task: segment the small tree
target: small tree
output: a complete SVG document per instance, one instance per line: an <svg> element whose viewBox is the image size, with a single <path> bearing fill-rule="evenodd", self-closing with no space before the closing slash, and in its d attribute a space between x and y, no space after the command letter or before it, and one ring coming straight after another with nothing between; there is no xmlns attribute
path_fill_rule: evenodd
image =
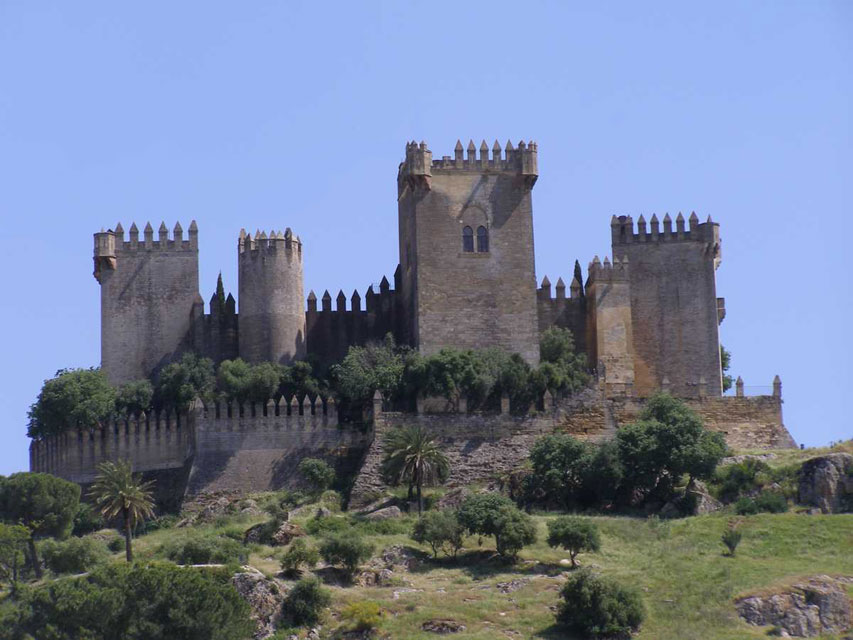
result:
<svg viewBox="0 0 853 640"><path fill-rule="evenodd" d="M25 550L31 534L25 526L0 523L0 580L10 585L13 593L15 592L20 569L25 559Z"/></svg>
<svg viewBox="0 0 853 640"><path fill-rule="evenodd" d="M341 611L341 617L347 624L351 631L366 631L371 630L377 627L381 621L382 613L379 603L372 601L359 601L348 605Z"/></svg>
<svg viewBox="0 0 853 640"><path fill-rule="evenodd" d="M720 345L721 366L722 374L722 388L724 392L730 389L733 385L733 377L727 373L729 371L731 362L731 353L722 345Z"/></svg>
<svg viewBox="0 0 853 640"><path fill-rule="evenodd" d="M298 537L292 542L287 550L283 553L280 563L283 571L289 573L300 571L301 567L313 568L317 563L319 559L319 553L316 548L309 546L308 542L302 537Z"/></svg>
<svg viewBox="0 0 853 640"><path fill-rule="evenodd" d="M203 401L208 402L212 400L215 386L215 378L213 360L201 357L189 351L183 355L179 361L168 364L159 372L155 386L154 403L157 407L171 409L178 411L186 410L196 397L200 397Z"/></svg>
<svg viewBox="0 0 853 640"><path fill-rule="evenodd" d="M535 524L530 516L514 507L504 511L497 520L495 533L496 549L500 555L509 558L515 558L520 550L525 546L535 543L537 538Z"/></svg>
<svg viewBox="0 0 853 640"><path fill-rule="evenodd" d="M495 537L497 551L501 556L514 557L523 546L534 543L536 539L535 527L531 518L522 512L507 498L498 494L475 494L465 498L457 514L459 522L469 533Z"/></svg>
<svg viewBox="0 0 853 640"><path fill-rule="evenodd" d="M328 537L320 544L319 553L328 564L342 566L350 576L354 575L360 564L370 558L374 549L373 545L365 541L358 535L351 532L341 532Z"/></svg>
<svg viewBox="0 0 853 640"><path fill-rule="evenodd" d="M70 533L79 502L80 490L78 485L48 474L23 472L14 474L0 481L0 520L23 525L29 532L28 546L31 564L37 578L42 578L42 571L35 542L36 539L47 537L65 538Z"/></svg>
<svg viewBox="0 0 853 640"><path fill-rule="evenodd" d="M150 381L145 379L128 382L122 386L117 390L115 403L117 412L137 415L144 411L151 411L154 389Z"/></svg>
<svg viewBox="0 0 853 640"><path fill-rule="evenodd" d="M331 594L329 590L323 587L319 579L312 576L301 579L290 591L285 599L282 609L284 618L294 625L305 626L316 624L319 620L323 609L331 605Z"/></svg>
<svg viewBox="0 0 853 640"><path fill-rule="evenodd" d="M742 533L738 530L739 522L734 520L729 522L726 529L722 535L721 539L728 551L728 556L734 557L736 549L742 538Z"/></svg>
<svg viewBox="0 0 853 640"><path fill-rule="evenodd" d="M562 602L558 605L557 620L575 631L584 638L626 637L638 629L645 616L645 610L639 593L614 581L594 575L587 570L581 570L571 575L561 591Z"/></svg>
<svg viewBox="0 0 853 640"><path fill-rule="evenodd" d="M31 438L40 438L77 428L91 430L105 423L115 410L115 390L109 383L104 373L99 369L67 369L58 371L55 378L45 381L36 401L29 410L29 419L28 434Z"/></svg>
<svg viewBox="0 0 853 640"><path fill-rule="evenodd" d="M138 478L133 476L130 463L126 461L104 462L97 466L98 474L90 492L105 519L112 519L121 514L124 525L126 546L126 559L128 563L132 562L132 529L140 522L154 514L154 505L151 492L154 482L143 482Z"/></svg>
<svg viewBox="0 0 853 640"><path fill-rule="evenodd" d="M334 482L336 475L334 470L329 464L322 460L314 458L305 458L299 462L297 468L298 472L315 493L319 494L328 489Z"/></svg>
<svg viewBox="0 0 853 640"><path fill-rule="evenodd" d="M403 427L386 433L383 445L385 454L382 464L382 474L388 484L397 485L403 482L408 483L410 499L413 488L416 489L419 515L423 512L422 487L427 484L445 480L449 473L449 461L436 442L425 430L419 427Z"/></svg>
<svg viewBox="0 0 853 640"><path fill-rule="evenodd" d="M549 534L547 540L550 547L561 547L569 552L572 566L576 567L576 556L581 552L597 552L600 548L600 535L597 527L591 522L579 517L564 516L548 522Z"/></svg>
<svg viewBox="0 0 853 640"><path fill-rule="evenodd" d="M454 511L444 510L446 511L429 511L417 520L413 528L411 536L414 541L423 544L428 544L432 550L435 558L439 551L443 550L446 555L455 557L463 545L464 535L464 528L459 522Z"/></svg>
<svg viewBox="0 0 853 640"><path fill-rule="evenodd" d="M59 542L52 540L47 540L42 543L42 553L47 567L56 574L73 573L82 573L107 560L109 553L105 544L101 541L90 537L84 538L72 537L65 541Z"/></svg>

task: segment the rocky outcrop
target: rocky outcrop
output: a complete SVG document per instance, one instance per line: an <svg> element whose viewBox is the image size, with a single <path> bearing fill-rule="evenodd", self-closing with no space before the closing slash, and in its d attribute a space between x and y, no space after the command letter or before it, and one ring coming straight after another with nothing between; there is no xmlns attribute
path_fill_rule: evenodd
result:
<svg viewBox="0 0 853 640"><path fill-rule="evenodd" d="M809 578L776 593L750 595L737 600L736 605L739 615L750 624L762 626L771 625L776 628L778 634L794 637L811 637L823 634L838 633L848 630L853 625L850 600L846 593L845 584L853 582L853 578L834 578L824 575Z"/></svg>
<svg viewBox="0 0 853 640"><path fill-rule="evenodd" d="M372 521L383 520L400 517L403 515L401 510L398 506L394 505L377 510L365 515L364 518Z"/></svg>
<svg viewBox="0 0 853 640"><path fill-rule="evenodd" d="M806 460L800 470L798 492L798 502L805 505L811 505L820 508L823 513L836 513L850 510L853 505L853 455L845 453L834 453Z"/></svg>
<svg viewBox="0 0 853 640"><path fill-rule="evenodd" d="M252 635L253 640L264 640L273 636L282 613L282 605L287 592L287 586L275 580L267 578L259 571L251 567L244 567L242 572L234 574L231 579L232 583L239 594L249 605L251 609L251 618L256 624L256 632Z"/></svg>
<svg viewBox="0 0 853 640"><path fill-rule="evenodd" d="M456 633L461 632L466 630L466 626L463 624L453 620L441 619L425 621L422 625L422 630L425 631L444 635L445 634Z"/></svg>

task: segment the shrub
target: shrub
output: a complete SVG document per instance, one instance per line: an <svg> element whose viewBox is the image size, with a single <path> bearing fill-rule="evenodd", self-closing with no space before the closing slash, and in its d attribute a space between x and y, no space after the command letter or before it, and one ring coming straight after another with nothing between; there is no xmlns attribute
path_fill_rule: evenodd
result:
<svg viewBox="0 0 853 640"><path fill-rule="evenodd" d="M759 484L757 478L760 473L766 473L770 468L766 463L754 458L748 458L740 462L725 466L717 470L715 474L715 483L719 487L718 492L719 498L725 502L733 501L743 494L759 489Z"/></svg>
<svg viewBox="0 0 853 640"><path fill-rule="evenodd" d="M506 497L493 493L491 494L477 494L466 497L457 513L458 521L469 533L495 537L497 551L501 556L514 557L523 546L534 543L536 539L535 526L531 518L522 512Z"/></svg>
<svg viewBox="0 0 853 640"><path fill-rule="evenodd" d="M735 512L739 515L754 515L761 512L778 513L785 513L788 509L788 504L785 496L777 492L763 492L754 498L746 497L740 498L735 504Z"/></svg>
<svg viewBox="0 0 853 640"><path fill-rule="evenodd" d="M742 538L742 533L738 530L736 522L733 521L728 524L727 528L721 536L721 540L728 550L728 556L734 556L736 549Z"/></svg>
<svg viewBox="0 0 853 640"><path fill-rule="evenodd" d="M456 557L458 550L463 546L464 528L459 522L454 511L427 511L414 525L411 536L416 542L428 544L432 549L434 557L436 557L441 549L446 555Z"/></svg>
<svg viewBox="0 0 853 640"><path fill-rule="evenodd" d="M569 551L572 567L576 566L576 556L583 551L597 552L600 548L600 537L598 529L593 522L578 517L564 516L548 522L549 535L547 541L550 547L561 547Z"/></svg>
<svg viewBox="0 0 853 640"><path fill-rule="evenodd" d="M319 621L322 610L330 605L331 601L330 591L322 586L320 580L313 576L304 578L295 584L287 596L283 604L283 617L293 625L302 626L312 625Z"/></svg>
<svg viewBox="0 0 853 640"><path fill-rule="evenodd" d="M295 572L300 570L303 565L309 568L313 568L317 563L319 559L319 552L306 541L302 536L294 540L286 551L282 554L281 561L281 567L284 572Z"/></svg>
<svg viewBox="0 0 853 640"><path fill-rule="evenodd" d="M300 474L307 484L311 486L312 491L318 495L328 489L334 481L336 475L334 470L325 461L314 458L305 458L299 462L297 469Z"/></svg>
<svg viewBox="0 0 853 640"><path fill-rule="evenodd" d="M82 573L107 559L108 553L105 545L101 542L92 538L77 538L73 537L63 542L57 542L53 540L47 540L42 543L41 549L46 566L56 574L73 573Z"/></svg>
<svg viewBox="0 0 853 640"><path fill-rule="evenodd" d="M365 541L358 534L351 533L338 533L327 538L321 543L319 553L328 564L343 566L350 575L354 574L360 564L371 557L374 549L373 545Z"/></svg>
<svg viewBox="0 0 853 640"><path fill-rule="evenodd" d="M165 546L166 557L178 564L186 565L197 564L226 564L239 561L242 549L241 545L237 542L228 538L216 537L205 537L193 536L182 540L173 542Z"/></svg>
<svg viewBox="0 0 853 640"><path fill-rule="evenodd" d="M346 622L352 631L365 631L373 629L377 627L381 620L381 611L380 606L377 602L371 601L360 601L348 605L342 610L341 615L342 619Z"/></svg>
<svg viewBox="0 0 853 640"><path fill-rule="evenodd" d="M146 534L155 531L174 528L180 519L177 515L171 514L165 514L146 521L139 527L139 534Z"/></svg>
<svg viewBox="0 0 853 640"><path fill-rule="evenodd" d="M125 551L126 542L124 537L116 535L110 538L110 539L107 543L107 547L110 552L115 553L121 552Z"/></svg>
<svg viewBox="0 0 853 640"><path fill-rule="evenodd" d="M638 592L609 579L595 576L587 570L582 570L571 575L561 591L562 602L558 605L557 620L587 638L616 637L625 637L638 629L644 618L645 612L641 598Z"/></svg>
<svg viewBox="0 0 853 640"><path fill-rule="evenodd" d="M92 532L100 530L106 526L101 514L88 503L80 503L73 520L72 531L72 535L77 536L82 536Z"/></svg>

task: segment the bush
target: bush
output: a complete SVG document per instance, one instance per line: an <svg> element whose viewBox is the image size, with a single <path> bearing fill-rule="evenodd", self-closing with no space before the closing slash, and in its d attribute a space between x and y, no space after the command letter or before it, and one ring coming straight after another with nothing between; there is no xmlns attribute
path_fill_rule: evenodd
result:
<svg viewBox="0 0 853 640"><path fill-rule="evenodd" d="M768 472L770 468L766 463L754 458L748 458L740 462L725 466L717 470L715 474L714 483L718 485L718 497L725 502L732 502L742 495L758 489L759 485L757 478L759 474Z"/></svg>
<svg viewBox="0 0 853 640"><path fill-rule="evenodd" d="M464 528L459 522L454 511L427 511L414 525L411 536L414 541L423 544L428 544L431 548L436 558L441 549L446 555L456 557L458 550L463 547Z"/></svg>
<svg viewBox="0 0 853 640"><path fill-rule="evenodd" d="M609 579L595 576L587 570L582 570L571 575L561 591L562 602L558 605L557 620L587 638L618 637L626 637L638 629L644 618L645 612L641 598L638 592Z"/></svg>
<svg viewBox="0 0 853 640"><path fill-rule="evenodd" d="M319 559L319 552L314 547L310 546L304 538L300 537L294 540L286 551L282 554L281 561L281 567L284 572L295 572L300 570L303 565L309 568L313 568L317 563Z"/></svg>
<svg viewBox="0 0 853 640"><path fill-rule="evenodd" d="M576 566L575 558L581 551L588 551L597 552L600 548L600 537L598 529L593 522L578 517L564 516L548 522L549 535L547 541L550 547L561 547L570 552L572 567Z"/></svg>
<svg viewBox="0 0 853 640"><path fill-rule="evenodd" d="M351 631L365 631L373 629L377 627L381 620L381 611L380 606L377 602L371 601L360 601L348 605L341 611L341 617L348 625Z"/></svg>
<svg viewBox="0 0 853 640"><path fill-rule="evenodd" d="M331 594L329 590L323 587L319 579L313 576L304 578L295 584L287 596L283 604L283 618L295 626L306 626L315 624L319 621L322 610L331 604Z"/></svg>
<svg viewBox="0 0 853 640"><path fill-rule="evenodd" d="M77 536L82 536L92 532L97 531L107 526L100 513L88 503L80 503L73 520L72 531L72 535Z"/></svg>
<svg viewBox="0 0 853 640"><path fill-rule="evenodd" d="M335 480L336 475L334 470L325 461L314 458L305 458L299 462L297 469L299 473L315 494L320 494L329 488Z"/></svg>
<svg viewBox="0 0 853 640"><path fill-rule="evenodd" d="M97 568L86 577L70 580L57 580L43 587L22 589L19 598L18 614L4 637L40 640L70 640L112 638L127 640L241 640L251 636L254 630L249 607L230 583L230 573L222 570L190 570L167 564L129 565L116 563Z"/></svg>
<svg viewBox="0 0 853 640"><path fill-rule="evenodd" d="M226 564L239 561L243 547L232 539L220 537L205 537L193 536L182 540L173 542L166 545L165 552L167 558L179 564L185 565L204 564Z"/></svg>
<svg viewBox="0 0 853 640"><path fill-rule="evenodd" d="M736 527L730 523L729 527L724 532L721 538L722 541L728 550L728 556L734 556L736 549L742 538L742 534Z"/></svg>
<svg viewBox="0 0 853 640"><path fill-rule="evenodd" d="M327 538L321 543L319 553L328 564L342 566L350 575L354 574L360 564L371 557L374 547L371 543L366 542L357 534L352 532L335 534Z"/></svg>
<svg viewBox="0 0 853 640"><path fill-rule="evenodd" d="M116 535L116 536L110 538L110 539L107 543L108 550L112 553L125 552L126 542L125 537Z"/></svg>
<svg viewBox="0 0 853 640"><path fill-rule="evenodd" d="M139 527L138 535L145 534L161 530L174 528L180 519L177 515L171 514L165 514L146 521Z"/></svg>
<svg viewBox="0 0 853 640"><path fill-rule="evenodd" d="M514 557L523 547L536 541L535 525L530 517L522 512L506 497L493 493L491 494L477 494L466 497L457 513L458 521L469 533L495 537L497 551L501 556Z"/></svg>
<svg viewBox="0 0 853 640"><path fill-rule="evenodd" d="M754 498L746 497L740 498L735 504L735 512L739 515L754 515L761 512L778 513L785 513L788 509L788 504L785 496L777 492L763 492Z"/></svg>
<svg viewBox="0 0 853 640"><path fill-rule="evenodd" d="M57 542L53 540L47 540L42 543L41 550L46 566L56 574L75 573L83 573L98 564L107 560L108 553L105 545L101 542L92 538L72 538L63 542Z"/></svg>

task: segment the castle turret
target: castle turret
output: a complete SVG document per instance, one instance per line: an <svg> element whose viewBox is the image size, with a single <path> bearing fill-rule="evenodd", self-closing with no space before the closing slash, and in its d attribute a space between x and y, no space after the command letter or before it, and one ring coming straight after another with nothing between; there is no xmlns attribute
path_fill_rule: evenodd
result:
<svg viewBox="0 0 853 640"><path fill-rule="evenodd" d="M302 243L289 228L284 232L257 233L254 237L241 231L238 246L239 280L239 353L242 358L251 362L269 361L288 363L305 355L305 313L303 289Z"/></svg>
<svg viewBox="0 0 853 640"><path fill-rule="evenodd" d="M115 229L94 234L94 275L101 286L101 366L111 383L117 384L149 376L153 370L169 361L184 348L198 294L198 259L197 228L194 221L190 226L190 240L184 240L180 224L175 225L172 241L164 224L160 225L159 240L155 241L150 223L145 226L144 243L140 244L136 223L130 226L129 240L125 241L123 227L119 222Z"/></svg>
<svg viewBox="0 0 853 640"><path fill-rule="evenodd" d="M635 388L638 395L646 396L662 388L664 379L668 381L670 391L678 396L689 397L705 393L709 396L719 396L722 392L720 349L718 325L723 315L724 303L716 295L715 271L721 260L719 225L709 220L700 224L697 214L692 213L687 221L680 212L675 218L675 229L670 214L664 215L662 231L656 215L651 216L651 229L647 230L645 218L641 216L636 234L631 216L613 217L611 224L613 253L630 259L629 277L635 360Z"/></svg>

